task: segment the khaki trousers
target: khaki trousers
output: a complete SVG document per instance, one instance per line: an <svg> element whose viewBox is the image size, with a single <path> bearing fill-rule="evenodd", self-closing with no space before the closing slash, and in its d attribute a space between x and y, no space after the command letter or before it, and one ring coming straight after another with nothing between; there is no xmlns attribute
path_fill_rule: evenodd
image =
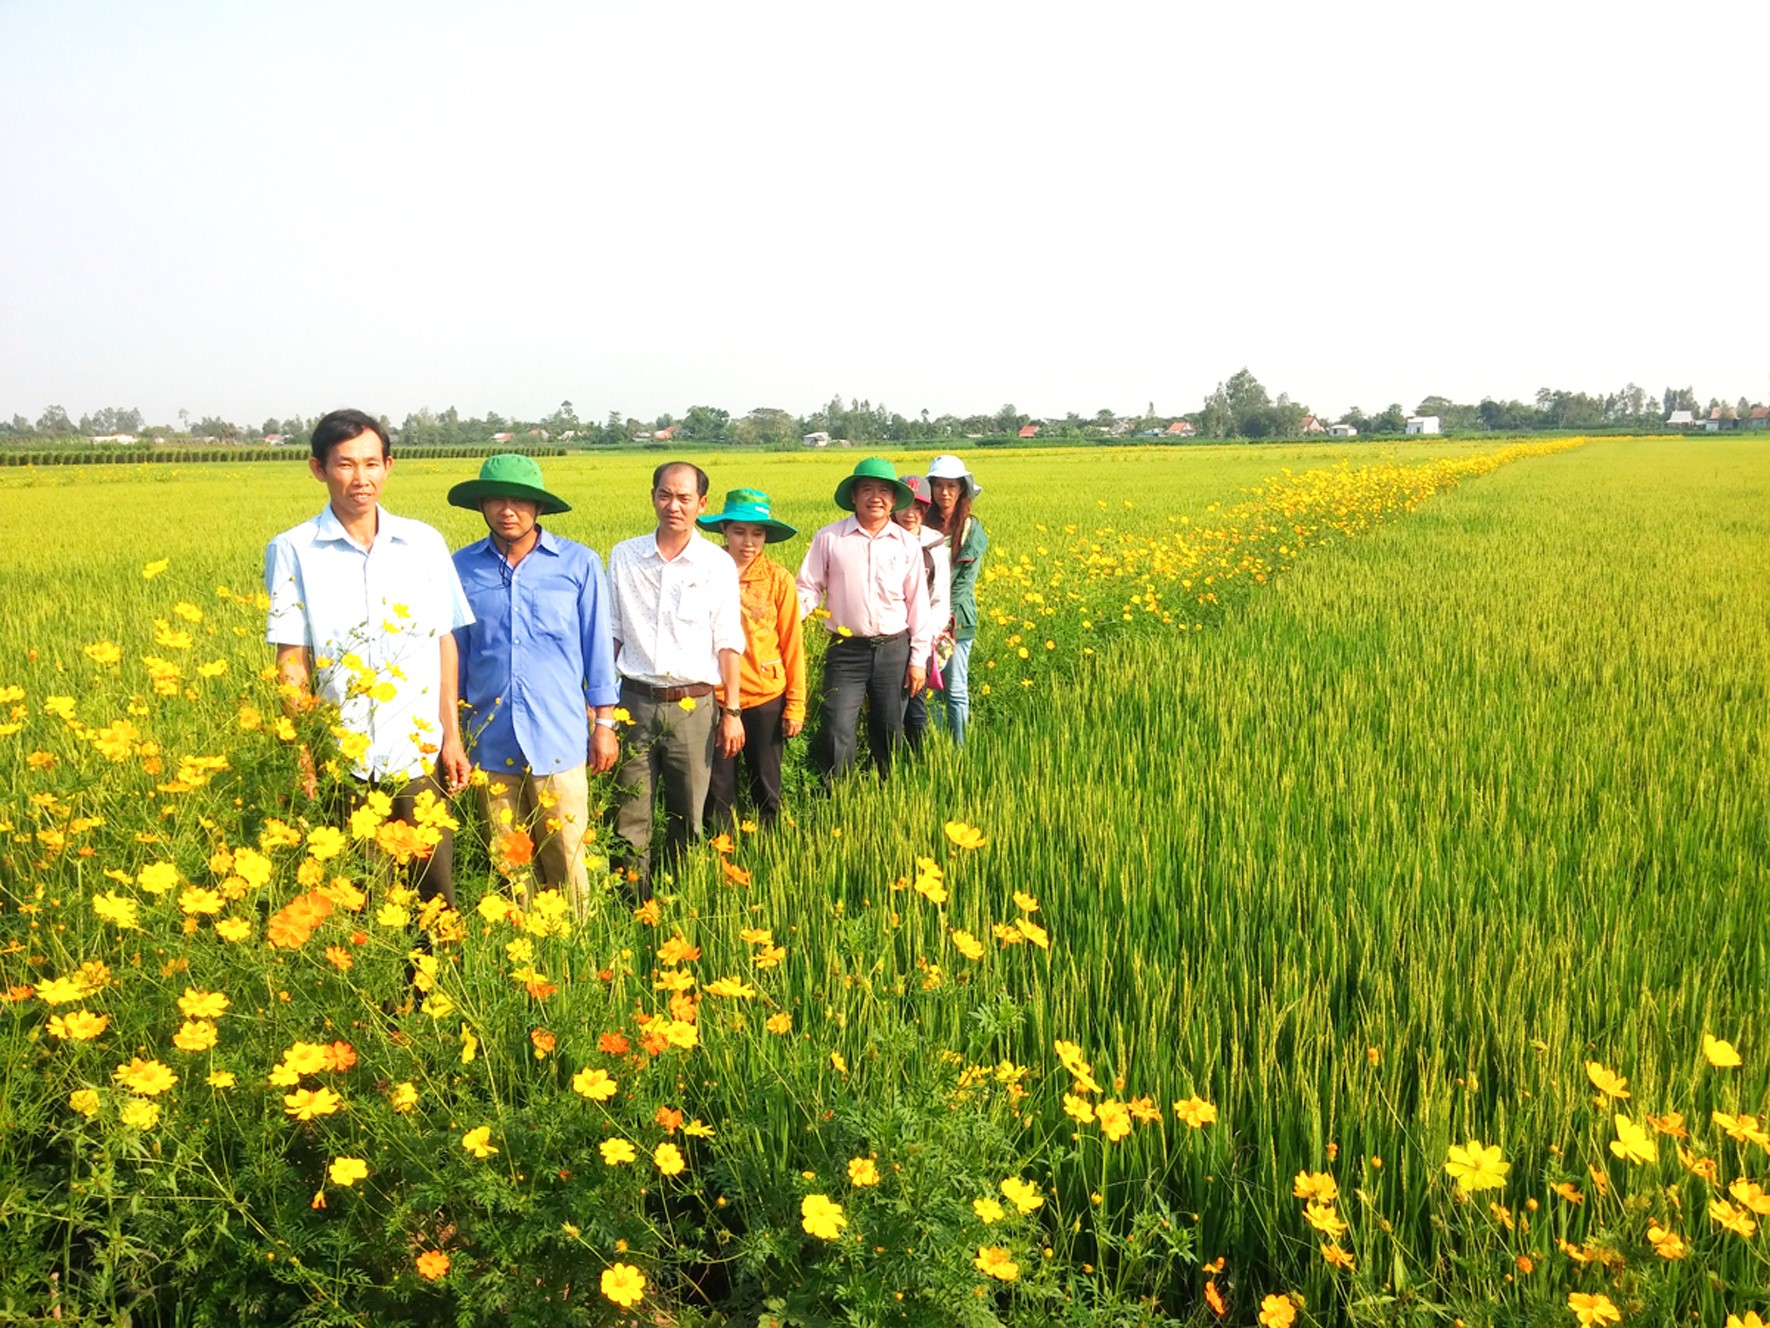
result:
<svg viewBox="0 0 1770 1328"><path fill-rule="evenodd" d="M588 906L588 879L582 847L592 830L589 813L587 767L582 766L544 776L519 773L486 771L486 783L476 789L492 840L509 829L525 829L536 844L531 870L540 889L560 889L572 903L575 913L581 918ZM530 903L524 888L520 901L525 908Z"/></svg>

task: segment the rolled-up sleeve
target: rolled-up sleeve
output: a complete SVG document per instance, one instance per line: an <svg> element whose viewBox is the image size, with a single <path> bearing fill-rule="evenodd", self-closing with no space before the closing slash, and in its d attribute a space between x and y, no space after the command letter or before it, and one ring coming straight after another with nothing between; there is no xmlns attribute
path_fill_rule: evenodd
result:
<svg viewBox="0 0 1770 1328"><path fill-rule="evenodd" d="M742 610L741 591L735 562L721 554L715 575L715 590L712 619L714 648L716 652L733 651L741 655L747 649Z"/></svg>
<svg viewBox="0 0 1770 1328"><path fill-rule="evenodd" d="M588 563L580 594L579 611L585 674L584 683L586 704L593 707L617 704L619 696L619 683L614 664L610 606L612 598L600 558L593 551L588 554Z"/></svg>
<svg viewBox="0 0 1770 1328"><path fill-rule="evenodd" d="M807 616L815 610L824 598L827 578L826 573L828 538L824 531L820 530L814 536L802 561L795 583L801 617Z"/></svg>
<svg viewBox="0 0 1770 1328"><path fill-rule="evenodd" d="M311 635L295 551L286 538L280 536L267 544L265 555L264 583L270 606L268 613L266 640L271 645L311 646Z"/></svg>
<svg viewBox="0 0 1770 1328"><path fill-rule="evenodd" d="M920 545L916 542L913 555L909 560L909 571L904 584L904 594L910 638L910 667L925 667L929 658L934 629L931 623L928 586L921 555Z"/></svg>

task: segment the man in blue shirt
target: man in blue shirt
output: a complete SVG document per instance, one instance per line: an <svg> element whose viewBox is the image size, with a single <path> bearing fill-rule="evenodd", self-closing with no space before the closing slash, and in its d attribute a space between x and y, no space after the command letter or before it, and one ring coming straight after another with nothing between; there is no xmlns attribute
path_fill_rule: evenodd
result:
<svg viewBox="0 0 1770 1328"><path fill-rule="evenodd" d="M534 878L544 887L563 889L581 914L588 901L583 846L589 828L588 777L612 769L619 754L613 712L619 689L614 666L607 583L596 552L539 526L538 517L570 511L570 506L545 489L540 466L530 457L507 454L488 458L477 479L456 485L447 496L452 505L480 511L489 536L456 552L453 559L475 620L458 632L463 733L493 837L493 859L513 857L507 833L523 829L532 837Z"/></svg>

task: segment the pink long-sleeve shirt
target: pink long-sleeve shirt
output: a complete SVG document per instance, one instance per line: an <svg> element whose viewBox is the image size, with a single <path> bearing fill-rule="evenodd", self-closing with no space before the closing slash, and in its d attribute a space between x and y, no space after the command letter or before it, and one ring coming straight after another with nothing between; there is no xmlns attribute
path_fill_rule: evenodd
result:
<svg viewBox="0 0 1770 1328"><path fill-rule="evenodd" d="M834 633L845 627L855 637L892 636L907 629L910 637L910 667L926 667L934 630L919 538L889 520L879 532L869 535L853 515L821 528L813 538L799 570L797 585L801 608L807 614L824 602L830 615L827 626Z"/></svg>

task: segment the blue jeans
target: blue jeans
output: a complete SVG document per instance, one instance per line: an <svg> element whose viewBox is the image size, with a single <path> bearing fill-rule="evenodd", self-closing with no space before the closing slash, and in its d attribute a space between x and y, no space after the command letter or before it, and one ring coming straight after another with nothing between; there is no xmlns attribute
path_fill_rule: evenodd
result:
<svg viewBox="0 0 1770 1328"><path fill-rule="evenodd" d="M942 671L946 720L949 732L955 744L962 746L970 709L968 684L969 664L974 640L956 641L952 656Z"/></svg>

